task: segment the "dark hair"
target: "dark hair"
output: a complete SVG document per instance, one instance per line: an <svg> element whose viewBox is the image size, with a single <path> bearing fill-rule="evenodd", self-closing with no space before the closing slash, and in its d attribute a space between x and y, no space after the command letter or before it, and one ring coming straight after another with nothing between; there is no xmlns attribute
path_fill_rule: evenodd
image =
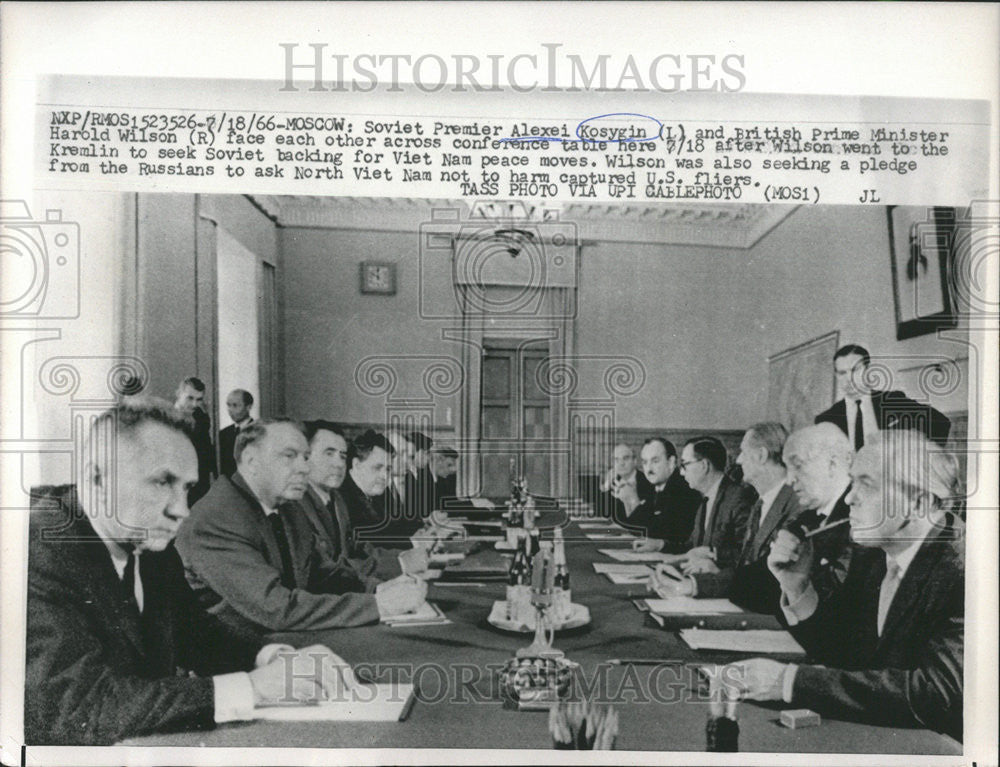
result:
<svg viewBox="0 0 1000 767"><path fill-rule="evenodd" d="M175 410L171 404L159 398L151 397L131 397L126 401L121 402L100 414L95 420L91 427L92 434L110 424L114 425L115 431L119 434L133 433L141 424L151 422L161 424L190 438L195 427L192 418Z"/></svg>
<svg viewBox="0 0 1000 767"><path fill-rule="evenodd" d="M350 469L356 461L363 461L367 459L375 448L381 448L391 456L395 454L396 450L385 436L370 429L354 439L349 446L347 462Z"/></svg>
<svg viewBox="0 0 1000 767"><path fill-rule="evenodd" d="M677 454L676 448L671 441L663 437L656 436L648 438L644 441L642 446L644 447L649 444L656 442L660 443L664 447L665 453L668 458L676 458Z"/></svg>
<svg viewBox="0 0 1000 767"><path fill-rule="evenodd" d="M688 440L684 446L691 446L693 452L698 458L707 460L714 469L721 472L725 471L728 461L728 455L725 447L719 439L709 436L700 436Z"/></svg>
<svg viewBox="0 0 1000 767"><path fill-rule="evenodd" d="M784 467L783 454L783 449L788 436L788 431L783 425L777 422L760 422L751 426L746 430L751 442L758 447L764 447L768 453L768 461Z"/></svg>
<svg viewBox="0 0 1000 767"><path fill-rule="evenodd" d="M836 360L843 357L855 355L860 356L863 364L867 367L871 361L870 355L867 349L859 345L853 344L849 344L839 348L835 353L833 359Z"/></svg>
<svg viewBox="0 0 1000 767"><path fill-rule="evenodd" d="M327 431L342 437L346 442L346 437L340 425L334 422L322 419L316 419L303 422L305 436L311 445L319 431Z"/></svg>
<svg viewBox="0 0 1000 767"><path fill-rule="evenodd" d="M252 395L249 391L242 389L237 388L231 391L230 394L237 393L241 394L244 404L244 405L248 407L254 405L254 399Z"/></svg>
<svg viewBox="0 0 1000 767"><path fill-rule="evenodd" d="M305 435L304 427L300 421L285 417L274 417L274 418L258 420L241 430L236 439L234 449L234 458L237 464L240 463L242 455L246 448L260 441L265 437L270 426L278 424L289 424Z"/></svg>
<svg viewBox="0 0 1000 767"><path fill-rule="evenodd" d="M457 450L451 447L447 446L443 446L435 449L435 452L443 457L452 459L457 460L459 459L459 454Z"/></svg>
<svg viewBox="0 0 1000 767"><path fill-rule="evenodd" d="M433 439L421 432L414 430L405 435L405 436L414 446L416 450L430 450L433 446Z"/></svg>
<svg viewBox="0 0 1000 767"><path fill-rule="evenodd" d="M206 392L206 385L200 378L192 376L186 378L181 382L180 387L188 386L198 392Z"/></svg>

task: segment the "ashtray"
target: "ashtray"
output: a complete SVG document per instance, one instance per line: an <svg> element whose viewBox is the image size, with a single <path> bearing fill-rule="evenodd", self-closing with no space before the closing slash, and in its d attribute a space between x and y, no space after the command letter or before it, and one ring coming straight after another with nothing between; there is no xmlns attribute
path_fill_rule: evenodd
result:
<svg viewBox="0 0 1000 767"><path fill-rule="evenodd" d="M571 689L573 674L580 664L562 657L537 657L533 658L511 658L499 673L499 685L504 708L522 710L538 710L547 709L559 701L568 697Z"/></svg>

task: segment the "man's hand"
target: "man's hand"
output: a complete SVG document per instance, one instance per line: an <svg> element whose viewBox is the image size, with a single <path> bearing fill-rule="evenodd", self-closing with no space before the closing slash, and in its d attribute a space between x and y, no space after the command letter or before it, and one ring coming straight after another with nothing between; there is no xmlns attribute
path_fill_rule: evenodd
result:
<svg viewBox="0 0 1000 767"><path fill-rule="evenodd" d="M802 539L787 530L780 530L771 544L767 565L790 602L794 602L800 597L807 587L813 559L813 549L811 541Z"/></svg>
<svg viewBox="0 0 1000 767"><path fill-rule="evenodd" d="M659 564L650 578L650 587L662 597L679 596L691 596L694 592L694 586L690 578L684 577L674 566L667 564Z"/></svg>
<svg viewBox="0 0 1000 767"><path fill-rule="evenodd" d="M779 701L783 699L783 683L787 665L769 659L755 658L730 664L723 669L723 675L727 682L735 685L740 691L743 698L761 701Z"/></svg>
<svg viewBox="0 0 1000 767"><path fill-rule="evenodd" d="M426 574L428 567L429 560L427 547L415 547L409 550L401 552L398 557L402 573L415 576Z"/></svg>
<svg viewBox="0 0 1000 767"><path fill-rule="evenodd" d="M284 650L278 652L272 661L248 673L254 693L255 706L270 704L342 699L357 687L358 683L350 666L341 658L324 645L313 645L302 649L292 651Z"/></svg>
<svg viewBox="0 0 1000 767"><path fill-rule="evenodd" d="M640 505L641 501L634 486L628 482L616 480L612 485L611 491L613 496L622 502L625 507L627 513L630 514Z"/></svg>
<svg viewBox="0 0 1000 767"><path fill-rule="evenodd" d="M698 558L715 560L716 555L714 550L710 547L706 546L697 546L688 550L686 554L688 558L693 559Z"/></svg>
<svg viewBox="0 0 1000 767"><path fill-rule="evenodd" d="M652 538L644 538L633 541L632 545L633 551L648 553L661 551L665 544L664 540Z"/></svg>
<svg viewBox="0 0 1000 767"><path fill-rule="evenodd" d="M423 604L426 598L427 590L427 583L408 575L402 575L378 585L375 594L380 616L393 616L413 612Z"/></svg>
<svg viewBox="0 0 1000 767"><path fill-rule="evenodd" d="M682 571L686 574L707 573L717 573L721 572L713 559L697 557L698 558L690 558L681 564Z"/></svg>

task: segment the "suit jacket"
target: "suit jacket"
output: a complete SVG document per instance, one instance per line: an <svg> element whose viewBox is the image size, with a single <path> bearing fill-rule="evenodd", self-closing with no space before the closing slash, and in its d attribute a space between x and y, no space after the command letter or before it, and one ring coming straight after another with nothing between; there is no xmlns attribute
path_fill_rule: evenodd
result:
<svg viewBox="0 0 1000 767"><path fill-rule="evenodd" d="M707 501L703 498L697 513L688 543L688 548L699 546L708 546L716 550L716 563L720 568L734 565L739 558L751 509L757 498L756 492L750 486L734 482L723 475L714 499L711 514L708 514ZM709 518L706 530L706 514Z"/></svg>
<svg viewBox="0 0 1000 767"><path fill-rule="evenodd" d="M238 471L233 477L220 479L196 506L181 526L176 545L183 561L188 581L206 609L242 631L260 634L282 631L305 631L363 625L376 622L380 619L375 598L372 594L342 592L341 571L318 544L313 527L300 507L293 503L282 504L280 511L290 550L294 589L282 585L282 562L277 540L262 508Z"/></svg>
<svg viewBox="0 0 1000 767"><path fill-rule="evenodd" d="M598 516L607 517L616 520L625 518L624 503L614 496L611 490L599 493L595 510ZM635 484L636 492L641 501L649 500L655 493L655 489L642 471L636 470L635 475Z"/></svg>
<svg viewBox="0 0 1000 767"><path fill-rule="evenodd" d="M873 391L871 397L873 409L880 429L905 428L915 429L942 446L947 443L951 425L949 420L944 414L927 404L921 404L909 398L901 391ZM847 408L845 399L840 399L831 407L815 417L815 423L831 422L848 435Z"/></svg>
<svg viewBox="0 0 1000 767"><path fill-rule="evenodd" d="M360 531L374 526L378 517L370 500L356 484L348 472L341 486L334 494L338 508L342 512L337 515L349 546L349 556L363 575L387 579L397 576L402 572L398 561L399 551L383 548L363 539Z"/></svg>
<svg viewBox="0 0 1000 767"><path fill-rule="evenodd" d="M813 537L814 560L810 577L818 593L824 598L837 591L845 580L854 548L850 536L850 523ZM838 499L827 518L822 518L815 509L804 510L796 517L791 520L788 526L798 530L811 530L849 517L850 508L845 499L850 490L850 486ZM779 620L783 620L783 614L780 608L777 612Z"/></svg>
<svg viewBox="0 0 1000 767"><path fill-rule="evenodd" d="M412 518L403 501L390 484L383 494L370 498L357 486L349 472L339 490L347 506L351 525L356 541L363 541L382 548L410 548L410 536L422 526L421 520Z"/></svg>
<svg viewBox="0 0 1000 767"><path fill-rule="evenodd" d="M358 560L351 557L352 551L351 543L348 539L349 529L346 508L336 490L332 491L330 504L325 504L315 490L310 486L301 500L296 502L310 522L317 537L317 544L328 558L335 563L341 575L341 591L372 592L381 581L374 575L375 563L369 568L359 567Z"/></svg>
<svg viewBox="0 0 1000 767"><path fill-rule="evenodd" d="M688 541L701 497L698 493L690 488L678 470L669 477L662 491L655 491L642 502L629 517L624 517L624 506L620 510L620 514L614 520L624 527L646 535L651 538L657 538L665 541L664 551L674 553L685 551L689 548Z"/></svg>
<svg viewBox="0 0 1000 767"><path fill-rule="evenodd" d="M770 614L779 609L780 587L767 566L770 545L779 530L790 520L796 517L801 511L796 495L789 485L784 484L776 496L762 524L760 518L762 507L759 497L752 508L739 557L734 565L720 568L719 573L701 573L695 575L698 597L726 597L743 608L755 612Z"/></svg>
<svg viewBox="0 0 1000 767"><path fill-rule="evenodd" d="M77 502L73 488L64 487L39 501L30 518L26 645L25 742L40 745L110 745L125 738L149 733L214 727L214 684L208 676L189 676L187 669L205 675L251 669L261 643L237 637L216 619L200 610L184 579L182 567L172 546L163 552L144 552L137 560L145 597L142 616L126 595L108 551Z"/></svg>
<svg viewBox="0 0 1000 767"><path fill-rule="evenodd" d="M217 475L215 448L211 439L209 417L198 407L193 414L195 427L191 436L191 440L196 450L198 465L199 477L197 483L188 493L188 504L190 508L207 493L212 481Z"/></svg>
<svg viewBox="0 0 1000 767"><path fill-rule="evenodd" d="M964 617L964 560L960 549L946 531L925 541L909 566L890 605L881 637L877 633L877 616L880 587L885 574L885 555L881 549L856 547L843 588L830 598L821 600L815 613L807 620L789 628L811 657L824 666L800 665L794 679L792 703L825 714L882 725L927 727L962 740Z"/></svg>
<svg viewBox="0 0 1000 767"><path fill-rule="evenodd" d="M237 469L234 454L235 442L238 430L235 424L231 424L219 431L219 467L220 475L228 477L235 473Z"/></svg>

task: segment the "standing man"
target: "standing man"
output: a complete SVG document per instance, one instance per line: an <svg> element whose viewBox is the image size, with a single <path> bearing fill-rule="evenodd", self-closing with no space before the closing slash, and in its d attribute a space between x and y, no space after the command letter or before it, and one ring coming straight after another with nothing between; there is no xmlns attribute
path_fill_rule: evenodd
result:
<svg viewBox="0 0 1000 767"><path fill-rule="evenodd" d="M191 440L196 450L198 462L198 481L191 489L188 496L188 504L191 508L202 497L207 493L212 481L217 475L215 451L211 438L211 423L205 409L205 397L206 385L198 377L188 377L182 381L177 390L174 407L183 415L193 419L194 425Z"/></svg>
<svg viewBox="0 0 1000 767"><path fill-rule="evenodd" d="M219 457L220 475L230 477L236 470L236 464L234 452L236 438L240 431L254 422L250 412L255 400L249 391L239 389L235 389L227 395L226 405L232 424L219 431Z"/></svg>
<svg viewBox="0 0 1000 767"><path fill-rule="evenodd" d="M686 550L701 496L691 489L678 470L676 449L670 441L660 436L646 439L640 454L643 471L654 492L645 498L640 498L635 487L626 483L615 483L613 495L621 501L624 518L616 519L618 523L648 536L632 545L639 551L657 551L676 552Z"/></svg>
<svg viewBox="0 0 1000 767"><path fill-rule="evenodd" d="M240 433L236 446L237 471L232 478L222 478L196 506L178 534L177 549L184 562L187 580L208 610L240 630L261 634L284 631L307 631L363 625L391 615L411 612L423 603L427 585L407 576L378 585L374 594L343 590L342 570L321 550L311 524L295 501L300 500L307 489L309 447L299 423L285 419L256 422Z"/></svg>
<svg viewBox="0 0 1000 767"><path fill-rule="evenodd" d="M798 708L807 707L824 715L887 726L930 728L962 741L963 733L964 571L960 528L948 508L959 492L957 460L918 432L897 430L881 434L859 452L851 470L853 482L849 497L852 539L858 545L842 589L824 596L810 579L816 553L811 543L782 530L774 544L767 563L781 587L781 607L792 633L818 665L783 664L767 659L753 659L736 664L725 677L735 682L743 696L756 700L781 700Z"/></svg>
<svg viewBox="0 0 1000 767"><path fill-rule="evenodd" d="M674 595L693 596L701 598L725 597L748 610L768 614L775 612L778 606L779 589L767 566L770 543L785 524L801 512L795 494L786 481L786 472L782 453L788 432L780 423L765 422L752 425L743 436L736 462L743 470L744 478L758 492L758 498L752 507L739 558L734 565L720 568L714 560L707 558L692 559L685 579L679 581L668 574L666 568L658 569L653 585L657 590Z"/></svg>
<svg viewBox="0 0 1000 767"><path fill-rule="evenodd" d="M842 396L832 407L816 416L815 423L830 422L846 434L853 449L858 450L882 430L897 428L918 430L944 448L950 431L950 421L944 414L927 404L917 403L898 390L886 391L872 390L868 384L871 358L866 348L851 343L838 349L834 356L834 366L838 392Z"/></svg>
<svg viewBox="0 0 1000 767"><path fill-rule="evenodd" d="M218 723L253 718L253 707L271 702L314 699L336 695L341 682L353 687L353 675L343 660L321 645L299 650L242 638L196 606L170 542L188 513L187 491L197 480L197 457L189 439L190 423L163 401L132 398L99 416L92 426L82 457L83 473L79 487L67 486L51 491L31 514L28 574L24 739L36 745L110 745L125 738L157 732L206 729Z"/></svg>

